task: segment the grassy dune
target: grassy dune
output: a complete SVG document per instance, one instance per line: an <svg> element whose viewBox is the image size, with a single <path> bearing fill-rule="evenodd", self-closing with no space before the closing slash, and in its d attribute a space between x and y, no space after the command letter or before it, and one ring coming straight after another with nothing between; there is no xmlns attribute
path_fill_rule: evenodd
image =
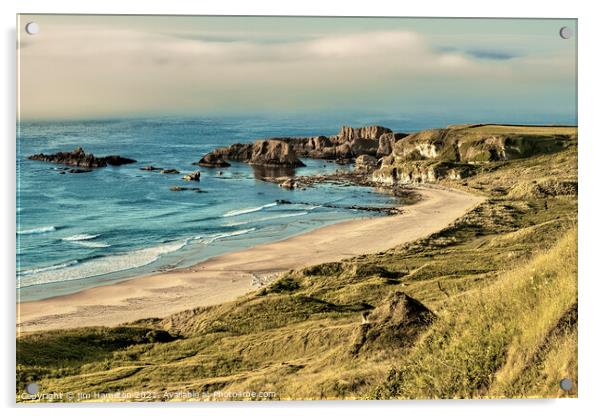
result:
<svg viewBox="0 0 602 416"><path fill-rule="evenodd" d="M288 272L269 287L226 304L183 312L161 320L150 319L115 328L85 328L25 335L17 339L17 400L26 382L38 381L42 392L154 392L141 400L171 400L170 394L187 389L207 392L206 400L224 399L210 394L217 391L276 392L272 399L525 397L577 396L576 388L567 394L559 389L560 378L569 377L577 384L577 140L555 152L527 158L477 165L475 175L462 180L444 180L442 185L488 195L489 199L445 229L426 238L380 253Z"/></svg>
<svg viewBox="0 0 602 416"><path fill-rule="evenodd" d="M376 398L401 397L405 398L506 397L554 397L564 395L559 387L559 380L565 377L577 380L576 356L577 286L577 235L575 229L570 229L553 248L536 256L524 265L504 273L495 283L483 288L474 289L450 302L431 329L389 375L387 380L371 394Z"/></svg>

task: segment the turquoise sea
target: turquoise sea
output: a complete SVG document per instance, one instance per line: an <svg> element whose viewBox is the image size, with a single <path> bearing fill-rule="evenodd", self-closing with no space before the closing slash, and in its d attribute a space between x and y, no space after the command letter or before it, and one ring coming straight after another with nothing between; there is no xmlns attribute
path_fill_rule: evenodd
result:
<svg viewBox="0 0 602 416"><path fill-rule="evenodd" d="M365 187L347 187L325 184L304 190L288 191L260 179L260 173L247 164L234 163L228 168L218 169L200 168L191 164L215 147L273 136L300 136L337 133L341 125L330 122L318 123L295 119L238 118L184 119L180 118L45 122L22 122L18 127L17 158L17 281L18 300L23 301L60 295L130 277L171 268L184 267L219 254L281 239L325 225L348 219L380 214L344 208L350 205L390 206L398 202L390 196ZM90 173L60 174L60 165L27 160L29 154L71 151L78 146L97 155L117 154L138 160L136 164L97 169ZM303 160L308 166L295 171L298 176L350 168L318 160ZM197 168L201 171L200 186L204 193L169 191L172 186L190 186L180 176ZM169 175L139 170L147 164L180 170L182 175ZM293 204L276 204L277 199L289 199ZM327 209L324 204L341 206Z"/></svg>

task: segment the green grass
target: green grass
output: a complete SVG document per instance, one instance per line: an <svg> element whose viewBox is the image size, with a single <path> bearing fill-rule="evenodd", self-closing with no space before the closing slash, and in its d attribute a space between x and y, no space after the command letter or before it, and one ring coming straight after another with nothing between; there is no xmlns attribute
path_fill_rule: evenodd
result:
<svg viewBox="0 0 602 416"><path fill-rule="evenodd" d="M277 399L516 397L556 397L563 394L558 388L560 378L569 377L577 381L576 275L577 167L576 141L556 152L503 162L478 165L468 179L442 181L443 185L489 196L488 200L443 230L428 237L379 253L287 272L265 289L225 304L191 310L162 319L151 319L112 329L88 328L24 335L17 339L17 393L21 392L25 382L38 381L43 392L78 391L92 392L153 391L164 401L163 394L182 390L217 391L275 391ZM421 303L435 318L408 322L395 310L394 293L402 293ZM498 130L499 125L471 128Z"/></svg>

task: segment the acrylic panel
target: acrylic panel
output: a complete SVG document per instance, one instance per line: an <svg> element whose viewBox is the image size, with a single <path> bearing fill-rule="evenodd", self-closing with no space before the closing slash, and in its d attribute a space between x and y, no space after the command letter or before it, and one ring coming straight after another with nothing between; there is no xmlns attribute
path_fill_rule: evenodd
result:
<svg viewBox="0 0 602 416"><path fill-rule="evenodd" d="M577 397L577 23L576 19L400 18L66 15L18 15L16 339L16 401L25 403L60 402L506 398Z"/></svg>

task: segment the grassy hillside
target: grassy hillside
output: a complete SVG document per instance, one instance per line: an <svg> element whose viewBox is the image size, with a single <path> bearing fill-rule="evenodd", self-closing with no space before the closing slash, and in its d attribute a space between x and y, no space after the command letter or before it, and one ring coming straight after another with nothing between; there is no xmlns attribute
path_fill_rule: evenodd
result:
<svg viewBox="0 0 602 416"><path fill-rule="evenodd" d="M269 287L226 304L187 311L161 320L151 319L115 328L85 328L25 335L17 340L17 400L29 380L39 382L42 392L81 391L92 393L152 391L139 400L173 400L177 391L204 391L206 400L229 399L214 392L275 392L268 399L519 397L576 396L576 389L566 394L559 389L560 378L569 377L577 384L577 148L576 135L561 149L531 157L476 165L473 176L460 180L444 179L440 184L490 196L488 200L445 229L428 237L378 254L287 272Z"/></svg>

